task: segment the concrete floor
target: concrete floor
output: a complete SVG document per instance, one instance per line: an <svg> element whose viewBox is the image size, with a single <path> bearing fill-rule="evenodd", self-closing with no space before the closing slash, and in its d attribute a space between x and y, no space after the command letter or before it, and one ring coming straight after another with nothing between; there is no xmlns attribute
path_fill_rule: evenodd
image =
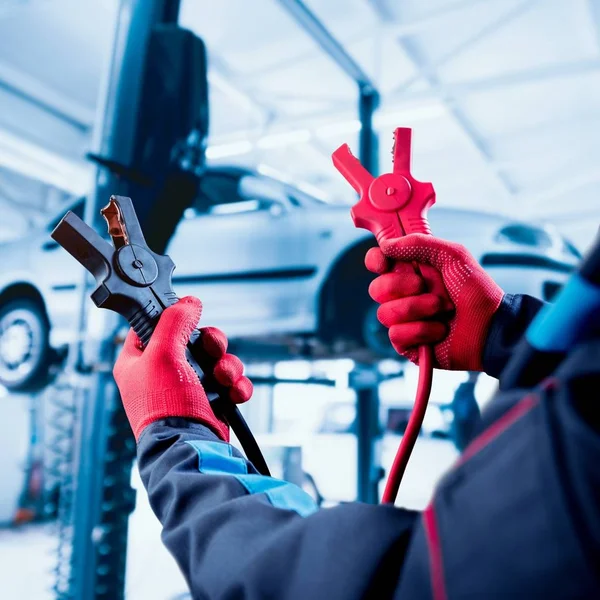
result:
<svg viewBox="0 0 600 600"><path fill-rule="evenodd" d="M160 541L160 524L151 511L136 471L134 475L134 486L139 490L137 506L130 520L130 529L126 584L126 600L182 600L189 597L185 582L175 562ZM4 600L54 600L55 596L52 590L54 579L53 572L57 542L55 523L40 525L27 525L13 530L0 530L0 597Z"/></svg>

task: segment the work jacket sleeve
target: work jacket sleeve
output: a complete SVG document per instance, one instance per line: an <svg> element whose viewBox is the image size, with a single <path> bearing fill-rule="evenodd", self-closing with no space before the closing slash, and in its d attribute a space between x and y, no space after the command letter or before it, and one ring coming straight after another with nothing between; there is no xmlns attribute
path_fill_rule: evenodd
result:
<svg viewBox="0 0 600 600"><path fill-rule="evenodd" d="M419 513L391 507L354 503L319 509L308 494L295 485L258 474L252 465L232 446L221 441L206 427L183 419L166 419L147 426L138 445L139 468L153 510L163 526L163 542L177 561L195 599L272 599L283 600L318 598L349 600L367 597L392 598L400 578L404 554Z"/></svg>
<svg viewBox="0 0 600 600"><path fill-rule="evenodd" d="M571 353L550 379L531 391L516 390L499 393L489 404L483 414L483 432L468 446L452 469L443 477L412 535L397 598L447 600L481 598L492 600L541 598L583 600L600 597L600 417L597 404L600 385L600 340L583 343Z"/></svg>
<svg viewBox="0 0 600 600"><path fill-rule="evenodd" d="M483 365L485 373L498 379L508 361L517 343L523 335L536 314L545 303L539 299L526 295L516 295L506 294L503 299L491 322L484 350Z"/></svg>

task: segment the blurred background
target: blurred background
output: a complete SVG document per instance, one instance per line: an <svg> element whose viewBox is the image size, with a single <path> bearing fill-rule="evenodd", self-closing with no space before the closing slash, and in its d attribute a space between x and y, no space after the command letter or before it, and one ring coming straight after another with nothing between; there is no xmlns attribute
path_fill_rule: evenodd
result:
<svg viewBox="0 0 600 600"><path fill-rule="evenodd" d="M349 211L357 196L332 165L331 153L345 142L374 175L391 170L392 133L396 127L413 127L413 175L433 183L438 197L429 217L434 234L466 245L506 292L531 294L551 302L597 233L600 213L600 0L285 0L4 0L0 6L0 405L5 425L0 447L0 588L5 599L85 598L188 599L184 580L160 541L160 527L149 508L135 468L135 447L110 373L127 325L115 315L96 308L88 297L95 287L78 264L49 235L69 209L108 237L98 211L113 193L131 196L150 247L175 260L174 290L203 299L203 324L221 327L246 365L257 392L243 410L276 476L296 482L325 507L349 500L376 502L412 409L418 370L393 353L366 290L371 279L362 263L372 235L353 226ZM397 503L423 508L438 480L460 449L454 417L457 404L484 406L495 390L495 381L483 375L436 372L430 406Z"/></svg>

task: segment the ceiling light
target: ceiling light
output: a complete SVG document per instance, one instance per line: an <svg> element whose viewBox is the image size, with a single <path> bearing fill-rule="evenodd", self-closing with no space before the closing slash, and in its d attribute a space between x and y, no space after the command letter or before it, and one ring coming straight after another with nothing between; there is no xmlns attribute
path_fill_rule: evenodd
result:
<svg viewBox="0 0 600 600"><path fill-rule="evenodd" d="M421 106L409 109L394 111L388 111L375 114L373 120L375 127L388 126L403 126L403 124L436 119L445 116L447 113L446 109L440 104L433 104L431 105Z"/></svg>
<svg viewBox="0 0 600 600"><path fill-rule="evenodd" d="M247 200L232 203L215 205L210 209L210 214L234 214L246 212L255 211L260 208L260 202L257 200Z"/></svg>
<svg viewBox="0 0 600 600"><path fill-rule="evenodd" d="M361 122L356 119L354 120L346 121L344 122L332 123L319 127L315 130L315 134L319 137L331 137L344 134L357 133L361 128Z"/></svg>
<svg viewBox="0 0 600 600"><path fill-rule="evenodd" d="M227 157L246 154L253 150L253 144L247 140L235 142L214 146L209 146L206 151L207 158L212 159Z"/></svg>
<svg viewBox="0 0 600 600"><path fill-rule="evenodd" d="M218 73L213 70L210 70L207 75L208 82L235 103L251 112L263 113L266 110L262 108L244 92Z"/></svg>
<svg viewBox="0 0 600 600"><path fill-rule="evenodd" d="M417 122L438 119L448 114L443 105L437 103L421 106L417 106L400 110L381 112L374 114L373 123L375 128L409 126ZM308 129L298 129L265 135L257 140L256 147L263 149L268 149L309 142L313 133ZM361 130L361 122L357 119L327 123L315 128L314 135L320 138L334 137L340 135L356 133ZM213 158L231 156L251 152L253 145L247 140L228 143L217 146L210 146L207 151L207 158Z"/></svg>
<svg viewBox="0 0 600 600"><path fill-rule="evenodd" d="M264 136L258 140L257 145L260 148L272 148L285 146L293 144L306 142L310 140L311 136L311 132L305 128L300 130L296 130Z"/></svg>
<svg viewBox="0 0 600 600"><path fill-rule="evenodd" d="M288 175L266 164L262 163L257 166L257 172L263 175L289 184L291 181Z"/></svg>
<svg viewBox="0 0 600 600"><path fill-rule="evenodd" d="M320 200L327 203L331 198L319 188L307 182L298 182L294 185L300 190L306 193L307 195L315 197Z"/></svg>
<svg viewBox="0 0 600 600"><path fill-rule="evenodd" d="M93 170L91 166L83 162L71 160L5 130L0 130L0 164L6 168L38 181L76 195L87 193L93 184Z"/></svg>

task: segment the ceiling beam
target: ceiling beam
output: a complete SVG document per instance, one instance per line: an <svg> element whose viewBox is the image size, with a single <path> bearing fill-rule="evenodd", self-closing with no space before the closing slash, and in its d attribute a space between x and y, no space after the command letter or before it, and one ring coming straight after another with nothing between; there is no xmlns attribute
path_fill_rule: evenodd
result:
<svg viewBox="0 0 600 600"><path fill-rule="evenodd" d="M81 131L86 132L92 128L95 116L95 110L79 103L21 71L16 69L5 63L0 63L0 87L14 95Z"/></svg>
<svg viewBox="0 0 600 600"><path fill-rule="evenodd" d="M592 26L593 32L596 38L597 42L598 49L600 52L600 6L597 0L588 0L587 5L590 16L590 22Z"/></svg>
<svg viewBox="0 0 600 600"><path fill-rule="evenodd" d="M452 97L458 97L462 98L471 94L495 91L533 82L541 82L583 75L591 73L600 73L600 60L583 60L563 64L546 66L515 73L509 73L492 77L452 83L444 83L444 90ZM336 121L343 120L345 112L349 119L354 115L356 101L352 98L339 98L332 101L331 108L315 111L296 118L286 119L285 126L292 129L305 127L310 121ZM411 110L410 103L435 100L439 100L439 89L432 89L417 92L410 91L392 95L386 95L386 104L389 111ZM275 93L270 95L271 99L283 101L305 99L302 97ZM318 104L322 104L332 99L318 96L308 96L306 102ZM582 118L572 122L583 122ZM399 103L394 107L394 101Z"/></svg>
<svg viewBox="0 0 600 600"><path fill-rule="evenodd" d="M450 83L444 83L444 89L453 96L464 96L492 91L500 90L516 86L561 79L576 77L593 73L600 73L600 59L589 59L560 64L536 67L536 68L468 81L458 81ZM436 90L426 90L414 92L407 90L402 90L386 95L387 100L399 99L411 101L436 98L438 93Z"/></svg>
<svg viewBox="0 0 600 600"><path fill-rule="evenodd" d="M498 184L498 189L507 200L512 200L517 190L503 172L493 166L494 160L484 140L459 105L456 98L446 89L436 73L434 67L430 66L412 39L400 39L398 42L406 55L418 70L427 83L436 91L439 98L446 107L450 116L464 134L465 138L480 157L491 176L492 180Z"/></svg>
<svg viewBox="0 0 600 600"><path fill-rule="evenodd" d="M465 39L430 65L437 69L455 59L465 52L469 50L479 42L515 20L541 0L524 0L517 5L506 11L499 17L486 25ZM421 77L417 74L400 84L391 94L401 94L408 90L412 85L420 81ZM398 41L403 41L401 37Z"/></svg>
<svg viewBox="0 0 600 600"><path fill-rule="evenodd" d="M82 195L88 192L93 182L92 176L93 170L90 164L83 161L74 161L59 155L4 129L0 129L0 166L30 178L75 195Z"/></svg>
<svg viewBox="0 0 600 600"><path fill-rule="evenodd" d="M596 167L588 171L584 171L568 176L562 175L557 177L554 181L547 184L545 188L534 191L523 190L519 195L520 199L527 202L527 208L534 210L541 208L547 201L559 198L568 194L573 194L573 201L569 208L581 206L582 202L574 193L588 185L600 184L600 172ZM590 202L595 206L596 215L600 215L600 211L598 208L598 197L588 197L587 201L583 200L583 204Z"/></svg>
<svg viewBox="0 0 600 600"><path fill-rule="evenodd" d="M431 29L443 25L449 16L458 13L463 12L477 5L485 3L489 5L490 0L459 0L449 5L434 11L432 11L413 21L409 22L398 23L395 18L395 14L386 0L367 0L378 14L382 20L384 26L387 31L398 37L411 36L417 34L426 32Z"/></svg>
<svg viewBox="0 0 600 600"><path fill-rule="evenodd" d="M343 72L356 82L358 87L376 91L376 86L369 76L348 52L345 48L329 31L323 24L301 0L278 0L281 5L321 48L323 52L329 56Z"/></svg>
<svg viewBox="0 0 600 600"><path fill-rule="evenodd" d="M505 199L513 202L517 189L503 171L494 165L494 160L485 142L460 106L458 98L440 79L437 70L441 64L449 61L462 53L490 34L505 26L534 5L538 0L525 0L505 13L499 18L488 24L473 35L456 46L440 60L431 64L423 54L415 40L410 36L397 38L398 43L407 57L413 64L418 74L395 90L396 94L403 92L414 83L422 79L427 82L436 96L446 106L448 113L463 133L490 173L492 181L496 182L499 191ZM367 1L372 8L372 3ZM378 13L380 20L382 15Z"/></svg>
<svg viewBox="0 0 600 600"><path fill-rule="evenodd" d="M255 114L262 123L267 123L271 121L275 113L275 109L267 102L261 100L250 90L240 82L223 59L218 56L212 55L210 61L208 73L209 84L229 98L237 105Z"/></svg>

